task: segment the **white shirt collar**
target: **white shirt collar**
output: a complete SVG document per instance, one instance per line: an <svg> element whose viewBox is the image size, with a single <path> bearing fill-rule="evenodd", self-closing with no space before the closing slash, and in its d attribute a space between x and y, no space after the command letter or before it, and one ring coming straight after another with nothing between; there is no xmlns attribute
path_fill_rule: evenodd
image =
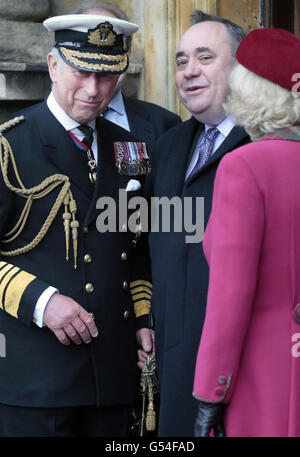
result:
<svg viewBox="0 0 300 457"><path fill-rule="evenodd" d="M236 124L235 118L231 115L229 115L220 123L216 126L205 124L205 131L212 127L216 127L223 136L226 137L228 136L230 132Z"/></svg>
<svg viewBox="0 0 300 457"><path fill-rule="evenodd" d="M121 115L125 115L126 113L125 106L121 91L118 91L114 97L110 102L108 105L111 109L117 112L117 113Z"/></svg>
<svg viewBox="0 0 300 457"><path fill-rule="evenodd" d="M210 128L215 127L219 130L220 133L217 136L214 143L213 153L218 149L233 128L235 126L236 122L233 116L228 116L221 122L217 126L205 124L205 129L203 129L199 138L196 146L191 160L186 173L186 179L187 179L197 162L199 155L199 149L198 145L200 144L205 132Z"/></svg>
<svg viewBox="0 0 300 457"><path fill-rule="evenodd" d="M58 121L67 131L72 130L76 128L81 124L74 120L69 116L68 116L58 103L55 98L53 94L53 92L51 92L47 99L47 105L49 109ZM95 119L87 124L88 125L92 127L95 132Z"/></svg>

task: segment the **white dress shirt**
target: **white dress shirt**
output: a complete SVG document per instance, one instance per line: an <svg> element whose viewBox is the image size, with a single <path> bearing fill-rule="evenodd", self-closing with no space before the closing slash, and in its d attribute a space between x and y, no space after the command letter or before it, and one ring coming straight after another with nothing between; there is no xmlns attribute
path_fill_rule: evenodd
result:
<svg viewBox="0 0 300 457"><path fill-rule="evenodd" d="M130 129L127 115L123 98L121 91L118 91L117 93L108 105L109 109L105 114L104 112L104 117L108 120L118 125L128 131L130 131Z"/></svg>
<svg viewBox="0 0 300 457"><path fill-rule="evenodd" d="M221 123L217 125L213 125L205 124L205 128L202 132L198 140L186 173L186 181L197 163L200 152L198 146L207 130L215 126L220 132L216 138L213 149L213 153L218 149L225 139L229 134L236 124L236 122L233 116L227 116Z"/></svg>

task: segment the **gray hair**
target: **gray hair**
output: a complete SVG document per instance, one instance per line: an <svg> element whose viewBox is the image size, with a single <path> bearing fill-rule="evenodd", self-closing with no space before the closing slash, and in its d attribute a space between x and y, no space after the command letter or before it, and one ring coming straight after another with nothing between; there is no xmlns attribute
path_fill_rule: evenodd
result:
<svg viewBox="0 0 300 457"><path fill-rule="evenodd" d="M53 57L56 62L57 62L59 66L60 65L63 63L64 63L64 61L59 52L57 48L55 47L53 47L50 52L50 53Z"/></svg>
<svg viewBox="0 0 300 457"><path fill-rule="evenodd" d="M101 10L106 11L121 20L129 21L129 19L125 12L114 3L98 1L87 1L81 3L76 7L70 11L70 14L84 14L91 10L97 9ZM131 49L132 38L132 36L125 37L125 42L127 50Z"/></svg>
<svg viewBox="0 0 300 457"><path fill-rule="evenodd" d="M253 141L261 139L266 134L275 132L276 130L294 125L300 123L300 98L298 93L286 89L262 77L247 69L240 64L237 64L231 73L230 82L231 93L224 105L225 110L228 114L232 114L236 119L238 124L244 127Z"/></svg>
<svg viewBox="0 0 300 457"><path fill-rule="evenodd" d="M230 37L231 41L232 53L233 57L235 57L236 51L240 43L246 35L246 32L238 25L227 19L218 16L212 15L207 14L200 10L195 9L190 17L190 22L192 26L198 23L209 21L218 22L224 24Z"/></svg>

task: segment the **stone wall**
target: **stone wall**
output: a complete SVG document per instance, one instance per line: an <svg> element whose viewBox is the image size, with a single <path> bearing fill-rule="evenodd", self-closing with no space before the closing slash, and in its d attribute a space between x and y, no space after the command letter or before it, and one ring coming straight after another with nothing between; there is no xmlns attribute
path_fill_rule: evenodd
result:
<svg viewBox="0 0 300 457"><path fill-rule="evenodd" d="M42 25L43 20L50 16L66 14L81 2L81 0L0 0L0 122L7 120L15 111L44 99L49 93L51 85L46 62L46 57L53 44L53 36ZM138 96L143 65L142 38L137 34L136 42L138 46L134 46L131 63L124 86L124 92L130 96ZM116 1L126 12L132 22L138 22L140 8L136 7L141 1Z"/></svg>
<svg viewBox="0 0 300 457"><path fill-rule="evenodd" d="M50 8L50 1L46 0L0 0L0 121L6 120L13 112L23 107L43 99L49 91L50 85L46 62L46 56L51 47L52 39L42 25L42 21L49 16Z"/></svg>

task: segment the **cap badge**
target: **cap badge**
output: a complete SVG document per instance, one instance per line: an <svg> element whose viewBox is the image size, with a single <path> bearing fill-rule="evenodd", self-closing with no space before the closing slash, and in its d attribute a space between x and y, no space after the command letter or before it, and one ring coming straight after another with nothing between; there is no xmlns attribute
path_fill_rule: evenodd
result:
<svg viewBox="0 0 300 457"><path fill-rule="evenodd" d="M101 23L96 27L95 28L88 31L88 35L87 39L88 43L95 45L99 47L108 46L114 46L116 39L116 34L113 30L113 25L106 21L107 22Z"/></svg>
<svg viewBox="0 0 300 457"><path fill-rule="evenodd" d="M147 153L146 144L143 142L113 142L116 164L117 169L121 175L133 176L142 175L149 175L151 172L151 168L149 158Z"/></svg>

